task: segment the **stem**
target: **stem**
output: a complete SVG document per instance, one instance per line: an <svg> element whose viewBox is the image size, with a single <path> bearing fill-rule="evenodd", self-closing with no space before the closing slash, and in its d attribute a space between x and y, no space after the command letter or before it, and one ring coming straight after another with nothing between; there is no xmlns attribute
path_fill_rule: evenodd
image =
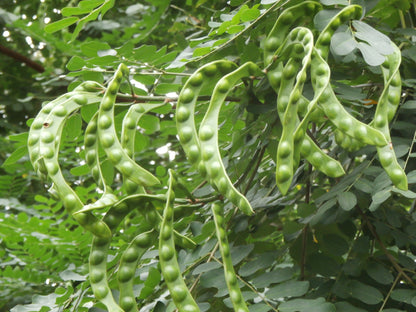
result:
<svg viewBox="0 0 416 312"><path fill-rule="evenodd" d="M157 102L175 102L177 101L179 96L173 96L169 97L165 96L146 96L134 95L118 94L117 97L117 102L123 102L121 103L132 102L136 103ZM227 101L240 102L242 98L234 97L227 97L225 100ZM207 101L211 99L211 96L199 96L197 101Z"/></svg>
<svg viewBox="0 0 416 312"><path fill-rule="evenodd" d="M18 61L27 65L28 67L33 69L40 73L44 73L45 69L42 65L38 63L33 61L27 57L15 51L4 46L0 45L0 53L2 53Z"/></svg>
<svg viewBox="0 0 416 312"><path fill-rule="evenodd" d="M415 130L413 137L409 150L408 154L406 158L406 160L404 166L404 168L405 170L408 163L409 159L413 149L414 143L416 139L416 132Z"/></svg>
<svg viewBox="0 0 416 312"><path fill-rule="evenodd" d="M387 295L382 304L382 305L378 311L378 312L382 312L390 296L396 285L400 279L401 278L401 274L399 273L396 278L391 287L389 290L388 294Z"/></svg>
<svg viewBox="0 0 416 312"><path fill-rule="evenodd" d="M208 53L194 60L192 60L187 64L192 63L198 62L204 58L208 58L219 51L244 34L249 31L264 17L276 7L280 4L282 6L289 2L289 0L286 0L283 4L282 2L281 4L282 0L280 0L276 2L262 14L256 19L246 28L240 32L235 36L231 38L224 43L220 45L215 49Z"/></svg>

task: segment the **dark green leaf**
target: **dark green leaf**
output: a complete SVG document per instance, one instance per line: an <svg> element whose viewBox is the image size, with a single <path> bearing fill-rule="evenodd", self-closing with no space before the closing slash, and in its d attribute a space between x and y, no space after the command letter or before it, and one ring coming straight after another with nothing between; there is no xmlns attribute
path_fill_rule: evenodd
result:
<svg viewBox="0 0 416 312"><path fill-rule="evenodd" d="M351 296L367 304L368 304L372 305L377 304L383 300L383 296L381 292L376 288L355 280L356 281L351 281L350 285L351 291Z"/></svg>
<svg viewBox="0 0 416 312"><path fill-rule="evenodd" d="M300 281L290 280L277 285L270 288L266 293L266 297L270 299L275 300L279 298L290 297L298 297L304 295L308 291L309 287L309 282L307 281Z"/></svg>
<svg viewBox="0 0 416 312"><path fill-rule="evenodd" d="M335 312L335 306L328 302L326 302L324 298L318 298L316 299L296 299L284 302L279 305L279 311L282 312Z"/></svg>
<svg viewBox="0 0 416 312"><path fill-rule="evenodd" d="M348 211L352 209L356 206L357 202L357 199L355 195L351 192L343 192L339 194L338 193L337 200L343 210Z"/></svg>

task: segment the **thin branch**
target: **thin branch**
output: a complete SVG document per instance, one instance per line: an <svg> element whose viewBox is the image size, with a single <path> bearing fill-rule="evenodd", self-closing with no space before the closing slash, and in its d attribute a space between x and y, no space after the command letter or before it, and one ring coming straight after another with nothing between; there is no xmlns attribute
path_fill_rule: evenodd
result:
<svg viewBox="0 0 416 312"><path fill-rule="evenodd" d="M262 14L256 19L246 28L240 32L235 36L231 38L224 43L220 45L215 49L204 55L194 60L192 60L187 64L198 62L203 59L211 56L219 51L228 45L232 42L240 37L244 34L249 31L262 19L270 12L276 7L279 5L282 6L289 2L288 0L282 3L281 4L282 0L276 2Z"/></svg>
<svg viewBox="0 0 416 312"><path fill-rule="evenodd" d="M0 45L0 53L2 53L20 62L25 64L29 67L35 70L40 73L42 73L45 71L44 67L40 64L36 62L33 61L27 57L15 51L4 46Z"/></svg>
<svg viewBox="0 0 416 312"><path fill-rule="evenodd" d="M400 280L401 278L401 274L399 273L393 283L390 289L389 290L388 294L387 294L385 299L383 301L382 305L379 310L378 312L382 312L390 296L396 285Z"/></svg>
<svg viewBox="0 0 416 312"><path fill-rule="evenodd" d="M148 96L134 95L134 97L131 95L130 95L121 94L117 95L117 102L125 103L130 102L138 103L155 102L175 102L178 100L178 96ZM234 97L229 96L231 97L226 97L225 101L240 102L242 98ZM211 96L200 96L196 99L199 101L209 101L211 98Z"/></svg>

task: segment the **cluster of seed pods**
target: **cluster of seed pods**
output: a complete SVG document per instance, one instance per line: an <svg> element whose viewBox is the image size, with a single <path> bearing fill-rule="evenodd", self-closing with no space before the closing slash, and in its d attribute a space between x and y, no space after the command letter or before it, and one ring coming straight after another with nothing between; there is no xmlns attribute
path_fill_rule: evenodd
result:
<svg viewBox="0 0 416 312"><path fill-rule="evenodd" d="M330 71L327 61L332 36L339 26L352 19L361 18L362 8L357 5L348 5L334 16L320 33L315 42L312 33L300 40L299 34L307 33L306 28L295 26L303 12L306 17L310 11L315 13L322 8L319 4L309 1L305 1L300 4L292 7L282 12L264 43L264 60L270 85L278 93L277 109L282 128L282 134L279 140L276 163L276 182L282 194L287 194L293 178L293 172L297 169L300 154L318 170L331 177L338 177L345 174L341 164L324 153L307 134L308 124L314 115L324 115L333 125L336 142L342 147L348 150L355 150L365 145L376 145L380 161L396 187L407 190L407 182L405 173L398 163L391 145L388 126L388 122L393 117L400 99L400 76L398 69L400 62L400 50L387 57L382 67L385 83L385 87L380 99L383 105L377 108L373 123L366 124L358 120L348 113L337 97L330 83ZM302 94L302 87L306 77L306 67L310 67L311 77L311 84L314 90L314 98L309 101ZM380 125L375 125L378 120Z"/></svg>
<svg viewBox="0 0 416 312"><path fill-rule="evenodd" d="M34 168L42 177L50 180L53 183L49 191L60 199L70 215L71 215L85 228L100 237L111 237L110 231L104 222L89 212L79 212L83 209L84 205L76 193L70 186L65 179L60 167L58 157L63 129L66 121L72 113L84 105L95 103L101 99L96 92L95 86L90 83L84 83L73 91L60 97L44 106L31 125L28 138L28 145L29 155Z"/></svg>
<svg viewBox="0 0 416 312"><path fill-rule="evenodd" d="M28 138L29 156L35 170L41 177L52 182L50 192L58 196L69 213L86 229L94 235L89 261L91 287L96 298L111 312L138 312L133 286L136 269L143 254L158 241L160 268L172 299L179 312L201 311L184 282L177 259L176 246L195 248L196 242L174 230L175 177L170 169L166 194L147 194L144 188L160 185L159 179L134 161L135 136L140 118L148 112L166 104L132 104L124 117L120 140L117 134L114 119L114 108L118 91L123 78L128 74L127 66L120 64L103 95L104 87L94 82L85 82L72 91L45 105L32 123ZM376 146L379 160L395 186L407 190L406 175L397 160L392 147L388 124L392 119L400 102L401 84L399 69L401 60L400 51L396 46L381 67L384 79L384 86L372 123L365 124L350 115L338 99L330 83L330 69L327 63L331 38L341 24L361 16L362 8L356 5L350 5L339 11L315 39L311 29L295 26L299 21L315 15L323 6L313 1L304 1L282 12L264 42L264 71L251 61L239 66L228 60L213 61L197 69L185 83L180 93L176 107L176 121L179 140L189 161L220 194L247 215L253 214L253 210L247 198L233 186L222 161L218 139L218 121L220 110L226 98L239 81L265 75L277 95L277 112L282 128L276 155L276 183L283 195L289 191L294 175L302 157L318 170L330 177L339 177L345 173L341 164L323 151L307 133L311 121L320 121L323 115L332 124L336 141L342 148L353 150L368 144ZM83 106L100 102L99 110L88 123L84 136L85 158L95 181L103 193L95 202L85 205L66 181L59 165L58 156L64 126L68 117ZM147 225L146 231L135 236L122 254L117 273L120 294L118 304L108 283L107 266L108 250L119 225L129 212L136 209L141 213ZM249 311L240 290L231 259L224 219L223 203L216 202L211 206L224 269L224 274L234 311L241 312ZM101 168L100 147L123 178L122 198L112 190L112 181L106 181ZM195 115L199 95L211 95L208 107L200 125L195 124ZM303 95L303 88L309 72L314 94L310 100ZM99 209L108 209L102 219L92 213ZM164 205L162 216L156 208Z"/></svg>

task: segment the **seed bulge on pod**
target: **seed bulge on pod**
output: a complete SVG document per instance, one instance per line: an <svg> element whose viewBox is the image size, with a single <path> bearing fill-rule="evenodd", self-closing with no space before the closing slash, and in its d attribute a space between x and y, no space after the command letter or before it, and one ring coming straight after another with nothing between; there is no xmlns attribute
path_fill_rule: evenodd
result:
<svg viewBox="0 0 416 312"><path fill-rule="evenodd" d="M215 162L210 163L207 168L209 174L211 178L215 179L220 173L222 168L220 163L217 161L213 161Z"/></svg>
<svg viewBox="0 0 416 312"><path fill-rule="evenodd" d="M108 292L108 288L107 287L103 285L96 286L93 290L95 296L98 300L102 300L103 299L107 296Z"/></svg>
<svg viewBox="0 0 416 312"><path fill-rule="evenodd" d="M177 110L176 115L176 119L180 122L185 122L190 116L190 110L187 108L183 106L180 106Z"/></svg>
<svg viewBox="0 0 416 312"><path fill-rule="evenodd" d="M145 108L141 105L137 105L134 107L134 111L140 114L145 112Z"/></svg>
<svg viewBox="0 0 416 312"><path fill-rule="evenodd" d="M199 72L197 73L196 73L190 78L189 82L193 87L197 87L201 85L203 82L203 75Z"/></svg>
<svg viewBox="0 0 416 312"><path fill-rule="evenodd" d="M215 64L211 64L207 66L203 69L203 73L207 76L210 77L215 75L217 72L217 66Z"/></svg>
<svg viewBox="0 0 416 312"><path fill-rule="evenodd" d="M66 208L71 211L73 209L77 206L77 199L74 195L70 193L65 196L63 200L63 203Z"/></svg>
<svg viewBox="0 0 416 312"><path fill-rule="evenodd" d="M111 133L104 133L100 136L100 140L104 148L108 148L112 146L113 145L115 141L114 138Z"/></svg>
<svg viewBox="0 0 416 312"><path fill-rule="evenodd" d="M81 94L77 94L73 96L73 100L79 105L86 105L88 102L88 100L86 96Z"/></svg>
<svg viewBox="0 0 416 312"><path fill-rule="evenodd" d="M168 261L172 259L174 255L175 252L174 251L170 246L165 245L161 247L160 254L160 258L161 256L163 260Z"/></svg>
<svg viewBox="0 0 416 312"><path fill-rule="evenodd" d="M145 233L143 234L142 234L138 237L135 239L134 243L137 247L144 248L149 247L149 244L150 246L152 236L150 234L146 233Z"/></svg>
<svg viewBox="0 0 416 312"><path fill-rule="evenodd" d="M162 238L162 239L167 240L169 240L172 236L172 232L173 230L171 226L165 224L165 225L162 229L162 234L161 232Z"/></svg>
<svg viewBox="0 0 416 312"><path fill-rule="evenodd" d="M41 137L41 141L45 143L50 143L54 141L55 137L55 136L52 132L46 131L42 131L40 137Z"/></svg>
<svg viewBox="0 0 416 312"><path fill-rule="evenodd" d="M132 262L136 261L139 255L137 248L131 247L124 252L123 256L123 260L127 262Z"/></svg>
<svg viewBox="0 0 416 312"><path fill-rule="evenodd" d="M233 285L233 286L237 285L237 279L235 273L231 271L227 271L226 274L227 279L229 284Z"/></svg>
<svg viewBox="0 0 416 312"><path fill-rule="evenodd" d="M293 13L289 11L288 11L283 14L282 14L280 18L283 24L291 24L294 19Z"/></svg>
<svg viewBox="0 0 416 312"><path fill-rule="evenodd" d="M59 166L54 162L45 162L46 167L49 174L49 175L53 176L54 175L58 172L59 168Z"/></svg>
<svg viewBox="0 0 416 312"><path fill-rule="evenodd" d="M114 104L113 99L108 97L106 97L102 100L101 105L101 106L104 111L108 111L112 109Z"/></svg>
<svg viewBox="0 0 416 312"><path fill-rule="evenodd" d="M223 78L217 83L216 87L218 91L222 93L226 93L230 90L231 86L228 80L224 78Z"/></svg>
<svg viewBox="0 0 416 312"><path fill-rule="evenodd" d="M204 125L200 130L200 136L201 140L206 141L210 140L214 135L214 131L212 127L207 125Z"/></svg>
<svg viewBox="0 0 416 312"><path fill-rule="evenodd" d="M167 264L162 272L162 273L164 277L167 282L172 282L176 280L179 276L179 272L177 268L174 266L170 264Z"/></svg>
<svg viewBox="0 0 416 312"><path fill-rule="evenodd" d="M132 175L134 171L134 166L131 162L127 161L124 161L120 166L120 171L125 175L128 177Z"/></svg>
<svg viewBox="0 0 416 312"><path fill-rule="evenodd" d="M123 310L128 311L132 309L136 304L135 298L130 296L125 296L122 298L120 298L120 305Z"/></svg>
<svg viewBox="0 0 416 312"><path fill-rule="evenodd" d="M176 301L181 301L185 300L187 296L187 292L186 289L179 285L174 285L176 286L173 286L171 295L173 300Z"/></svg>
<svg viewBox="0 0 416 312"><path fill-rule="evenodd" d="M193 137L194 131L193 133L193 129L189 126L184 126L186 127L181 128L179 132L179 136L181 140L183 143L187 143L190 142Z"/></svg>
<svg viewBox="0 0 416 312"><path fill-rule="evenodd" d="M192 102L193 98L194 100L195 95L192 89L190 88L187 88L183 89L180 95L180 99L183 103L187 103Z"/></svg>
<svg viewBox="0 0 416 312"><path fill-rule="evenodd" d="M217 186L220 193L225 193L227 191L228 187L228 182L226 178L227 177L221 177L217 182Z"/></svg>
<svg viewBox="0 0 416 312"><path fill-rule="evenodd" d="M97 283L103 280L104 276L105 275L103 271L96 269L92 269L89 275L90 281L93 283Z"/></svg>
<svg viewBox="0 0 416 312"><path fill-rule="evenodd" d="M124 121L124 123L128 129L133 130L136 128L136 122L133 118L129 117L127 117Z"/></svg>
<svg viewBox="0 0 416 312"><path fill-rule="evenodd" d="M182 311L185 312L198 312L199 310L198 308L193 305L188 304L184 306Z"/></svg>
<svg viewBox="0 0 416 312"><path fill-rule="evenodd" d="M130 281L134 276L135 272L134 268L129 267L131 266L122 266L119 268L118 277L119 281L123 282L124 283Z"/></svg>
<svg viewBox="0 0 416 312"><path fill-rule="evenodd" d="M288 165L281 165L278 167L277 174L277 180L281 183L288 181L291 176L291 171Z"/></svg>
<svg viewBox="0 0 416 312"><path fill-rule="evenodd" d="M230 292L230 298L232 301L233 302L238 304L239 303L242 301L241 294L237 291L233 289Z"/></svg>
<svg viewBox="0 0 416 312"><path fill-rule="evenodd" d="M109 116L105 115L103 115L99 117L98 125L100 129L108 129L112 124L112 120Z"/></svg>
<svg viewBox="0 0 416 312"><path fill-rule="evenodd" d="M110 159L113 163L117 163L122 159L123 155L122 151L118 149L113 149L109 151L108 155Z"/></svg>
<svg viewBox="0 0 416 312"><path fill-rule="evenodd" d="M53 114L58 117L62 117L66 116L67 112L66 108L63 106L62 105L55 107L53 110Z"/></svg>
<svg viewBox="0 0 416 312"><path fill-rule="evenodd" d="M93 250L90 256L89 260L92 265L98 265L104 261L105 261L105 255L103 251L99 250Z"/></svg>

